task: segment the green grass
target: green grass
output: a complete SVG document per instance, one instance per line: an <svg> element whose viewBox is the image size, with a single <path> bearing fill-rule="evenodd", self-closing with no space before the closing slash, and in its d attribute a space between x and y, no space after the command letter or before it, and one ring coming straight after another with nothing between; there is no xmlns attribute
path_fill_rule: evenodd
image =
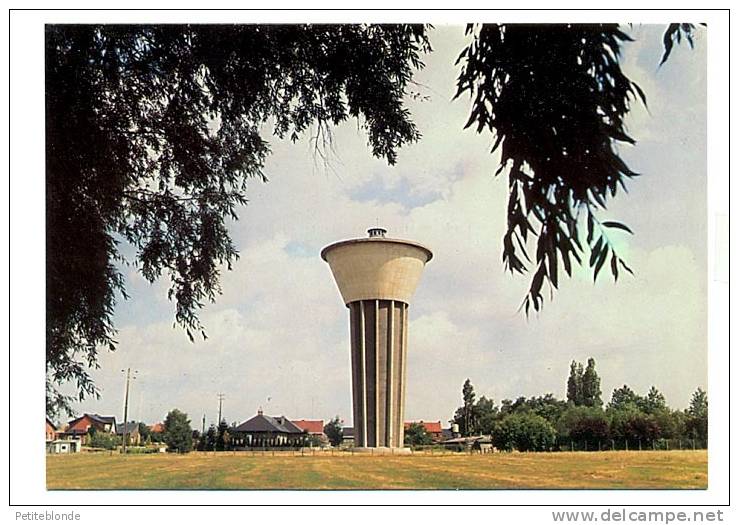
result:
<svg viewBox="0 0 739 525"><path fill-rule="evenodd" d="M230 453L177 455L173 454L134 455L80 454L47 456L47 489L358 489L516 489L533 488L558 489L707 489L707 451L655 451L632 452L618 451L613 452L580 452L467 455L463 454L398 456L322 455L311 456L234 454Z"/></svg>

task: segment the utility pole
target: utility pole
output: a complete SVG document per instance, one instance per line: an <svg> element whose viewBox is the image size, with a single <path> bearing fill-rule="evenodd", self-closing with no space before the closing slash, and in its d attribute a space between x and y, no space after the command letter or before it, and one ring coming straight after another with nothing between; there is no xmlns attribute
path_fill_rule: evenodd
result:
<svg viewBox="0 0 739 525"><path fill-rule="evenodd" d="M130 367L125 370L121 370L121 372L126 372L126 383L124 403L124 421L123 446L123 454L126 454L128 435L128 423L127 419L128 411L128 404L129 394L131 375L131 371ZM134 374L139 373L135 369ZM136 376L134 375L133 379L136 379Z"/></svg>
<svg viewBox="0 0 739 525"><path fill-rule="evenodd" d="M222 404L224 397L225 399L225 394L221 393L218 394L219 404L218 427L220 425L222 418Z"/></svg>
<svg viewBox="0 0 739 525"><path fill-rule="evenodd" d="M205 430L206 418L205 414L203 414L202 423L202 435L204 435L205 434Z"/></svg>

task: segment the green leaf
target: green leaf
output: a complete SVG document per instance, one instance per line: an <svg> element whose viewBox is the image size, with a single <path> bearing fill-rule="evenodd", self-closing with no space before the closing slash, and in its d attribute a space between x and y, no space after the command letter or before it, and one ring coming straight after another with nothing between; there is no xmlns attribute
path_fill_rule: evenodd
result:
<svg viewBox="0 0 739 525"><path fill-rule="evenodd" d="M617 281L618 277L618 259L614 253L611 258L611 271L614 278L614 281Z"/></svg>
<svg viewBox="0 0 739 525"><path fill-rule="evenodd" d="M558 268L556 250L553 244L547 252L548 258L549 280L556 289L558 286Z"/></svg>
<svg viewBox="0 0 739 525"><path fill-rule="evenodd" d="M625 225L621 223L614 221L606 221L602 223L602 225L609 228L614 228L623 230L633 235L633 231Z"/></svg>
<svg viewBox="0 0 739 525"><path fill-rule="evenodd" d="M570 257L568 252L566 252L563 256L563 263L568 277L572 276L571 270L572 272Z"/></svg>
<svg viewBox="0 0 739 525"><path fill-rule="evenodd" d="M596 281L598 274L600 271L607 258L609 250L606 246L604 248L598 259L595 269L594 274L594 282Z"/></svg>
<svg viewBox="0 0 739 525"><path fill-rule="evenodd" d="M543 263L539 268L535 274L531 284L530 293L534 296L538 295L541 289L546 271ZM536 306L536 300L535 303Z"/></svg>
<svg viewBox="0 0 739 525"><path fill-rule="evenodd" d="M667 29L663 35L663 40L664 52L660 62L660 66L664 64L668 58L671 52L673 46L672 35L675 31L679 31L679 24L670 24Z"/></svg>
<svg viewBox="0 0 739 525"><path fill-rule="evenodd" d="M592 213L588 213L587 226L587 242L589 245L592 241L593 237L594 223L594 219Z"/></svg>
<svg viewBox="0 0 739 525"><path fill-rule="evenodd" d="M589 263L589 267L593 267L600 254L601 249L603 245L603 237L600 237L591 251L591 255Z"/></svg>

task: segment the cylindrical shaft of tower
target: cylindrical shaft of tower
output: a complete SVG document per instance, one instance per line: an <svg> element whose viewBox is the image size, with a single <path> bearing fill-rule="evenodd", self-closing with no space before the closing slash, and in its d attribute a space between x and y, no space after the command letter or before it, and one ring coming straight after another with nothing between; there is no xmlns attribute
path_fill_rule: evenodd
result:
<svg viewBox="0 0 739 525"><path fill-rule="evenodd" d="M403 419L405 362L407 353L407 304L393 300L362 300L349 303L351 331L353 404L356 445L360 447L403 447Z"/></svg>

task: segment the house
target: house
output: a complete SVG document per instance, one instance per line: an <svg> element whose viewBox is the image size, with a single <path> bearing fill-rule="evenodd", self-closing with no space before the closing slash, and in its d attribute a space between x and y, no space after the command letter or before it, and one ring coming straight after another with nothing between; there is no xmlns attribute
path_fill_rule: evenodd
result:
<svg viewBox="0 0 739 525"><path fill-rule="evenodd" d="M149 426L149 429L151 433L156 433L160 434L164 433L165 428L163 423L159 422Z"/></svg>
<svg viewBox="0 0 739 525"><path fill-rule="evenodd" d="M309 437L309 441L311 445L318 445L323 446L328 444L328 439L323 430L324 428L324 424L323 420L306 420L303 419L299 420L292 420L292 423L307 433Z"/></svg>
<svg viewBox="0 0 739 525"><path fill-rule="evenodd" d="M72 439L57 439L46 442L46 449L48 454L58 454L77 453L81 451L82 443L82 438L74 438Z"/></svg>
<svg viewBox="0 0 739 525"><path fill-rule="evenodd" d="M351 448L355 446L355 440L354 427L342 427L342 440L340 444L340 448Z"/></svg>
<svg viewBox="0 0 739 525"><path fill-rule="evenodd" d="M256 416L233 428L232 446L239 448L251 448L256 447L260 448L275 447L301 447L306 445L308 433L283 416L266 416L260 408Z"/></svg>
<svg viewBox="0 0 739 525"><path fill-rule="evenodd" d="M47 442L55 440L57 431L57 428L51 420L47 416L46 421L46 440Z"/></svg>
<svg viewBox="0 0 739 525"><path fill-rule="evenodd" d="M440 421L434 422L424 422L423 420L414 422L413 421L404 423L404 429L407 431L411 424L418 423L422 425L431 438L434 443L440 443L443 439L443 432L442 427Z"/></svg>
<svg viewBox="0 0 739 525"><path fill-rule="evenodd" d="M139 426L137 422L131 421L132 422L117 424L116 427L116 434L123 439L125 433L128 437L127 444L137 446L141 444L141 436L139 430Z"/></svg>
<svg viewBox="0 0 739 525"><path fill-rule="evenodd" d="M323 420L306 420L303 419L299 420L292 420L292 423L304 430L309 434L314 435L322 435L324 426Z"/></svg>
<svg viewBox="0 0 739 525"><path fill-rule="evenodd" d="M89 431L93 429L97 432L103 432L113 434L116 432L116 424L114 416L101 416L97 414L85 414L82 416L70 421L66 430L62 432L57 432L57 436L64 438L75 438L80 437L83 443L89 443Z"/></svg>

